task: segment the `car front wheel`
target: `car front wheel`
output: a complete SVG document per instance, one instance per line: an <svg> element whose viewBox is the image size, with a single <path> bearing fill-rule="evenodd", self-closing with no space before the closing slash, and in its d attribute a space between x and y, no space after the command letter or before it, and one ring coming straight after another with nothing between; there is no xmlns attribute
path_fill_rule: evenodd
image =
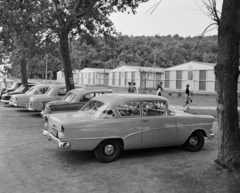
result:
<svg viewBox="0 0 240 193"><path fill-rule="evenodd" d="M95 155L96 157L100 162L107 163L115 161L120 155L122 151L122 148L120 142L117 140L107 140L102 142L96 147L95 151Z"/></svg>
<svg viewBox="0 0 240 193"><path fill-rule="evenodd" d="M189 151L195 152L200 150L200 148L201 150L204 144L204 137L202 133L203 132L197 131L195 131L195 132L191 134L191 135L184 144L184 147Z"/></svg>

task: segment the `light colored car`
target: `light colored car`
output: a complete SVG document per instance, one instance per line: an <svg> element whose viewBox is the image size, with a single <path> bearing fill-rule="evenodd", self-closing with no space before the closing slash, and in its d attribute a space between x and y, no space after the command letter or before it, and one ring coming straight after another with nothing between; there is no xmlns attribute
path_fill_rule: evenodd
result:
<svg viewBox="0 0 240 193"><path fill-rule="evenodd" d="M34 86L29 89L25 94L12 95L11 99L10 100L9 104L17 107L25 108L26 107L26 103L30 100L29 99L31 96L45 94L48 89L51 85L49 84L40 84L35 86Z"/></svg>
<svg viewBox="0 0 240 193"><path fill-rule="evenodd" d="M92 87L87 87L85 88L80 88L71 90L66 94L62 100L53 101L46 103L45 108L41 113L42 116L49 114L64 112L71 111L77 111L81 109L88 101L94 97L99 95L113 93L113 90L109 89L110 88Z"/></svg>
<svg viewBox="0 0 240 193"><path fill-rule="evenodd" d="M85 105L79 112L54 114L49 116L47 130L43 130L43 135L47 136L49 140L56 142L59 148L84 151L89 150L94 150L96 158L102 162L111 162L117 159L123 150L138 149L171 146L178 146L183 145L188 151L198 151L204 146L204 137L214 138L212 126L215 117L208 115L194 115L186 113L175 113L169 104L166 98L154 95L140 94L109 94L99 96L94 98Z"/></svg>
<svg viewBox="0 0 240 193"><path fill-rule="evenodd" d="M60 100L65 96L66 92L66 85L64 84L56 84L58 85L53 85L49 87L45 94L41 95L38 95L29 97L29 101L26 104L26 109L30 111L41 111L45 108L45 104L48 102L56 100ZM86 86L81 85L77 85L76 88L81 88Z"/></svg>
<svg viewBox="0 0 240 193"><path fill-rule="evenodd" d="M30 88L38 84L39 83L27 83L27 85L22 85L17 88L13 91L11 92L7 92L2 95L1 100L2 103L9 104L10 101L12 96L14 95L23 94L27 92Z"/></svg>

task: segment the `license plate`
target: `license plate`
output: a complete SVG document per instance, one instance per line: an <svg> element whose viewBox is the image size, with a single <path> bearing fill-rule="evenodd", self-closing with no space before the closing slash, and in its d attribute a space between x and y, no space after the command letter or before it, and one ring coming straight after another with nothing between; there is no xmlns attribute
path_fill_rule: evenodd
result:
<svg viewBox="0 0 240 193"><path fill-rule="evenodd" d="M54 135L56 138L58 135L58 131L54 129L52 129L52 133L51 131L52 135Z"/></svg>

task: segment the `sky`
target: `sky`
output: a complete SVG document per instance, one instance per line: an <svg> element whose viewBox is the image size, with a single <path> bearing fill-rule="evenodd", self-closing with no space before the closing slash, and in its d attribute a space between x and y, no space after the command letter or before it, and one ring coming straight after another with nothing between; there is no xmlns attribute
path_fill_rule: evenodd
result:
<svg viewBox="0 0 240 193"><path fill-rule="evenodd" d="M131 12L127 13L116 13L112 14L110 18L114 24L117 31L122 33L122 35L135 36L153 36L158 35L162 36L179 34L179 36L186 37L191 36L189 37L197 36L201 35L207 26L214 22L205 14L206 10L201 0L151 0L147 3L143 3L137 8L137 12L134 16ZM217 35L217 26L214 26L215 29L208 32L205 36ZM150 8L160 1L160 3L153 13L151 14ZM219 11L221 11L222 0L216 0Z"/></svg>

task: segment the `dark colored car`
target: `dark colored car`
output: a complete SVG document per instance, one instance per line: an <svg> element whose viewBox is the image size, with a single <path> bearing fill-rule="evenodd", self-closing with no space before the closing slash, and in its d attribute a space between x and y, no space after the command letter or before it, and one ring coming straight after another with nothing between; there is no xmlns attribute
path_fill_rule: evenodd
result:
<svg viewBox="0 0 240 193"><path fill-rule="evenodd" d="M70 111L77 111L81 109L89 100L96 96L109 93L113 93L113 90L107 88L93 87L87 87L85 88L73 89L66 94L62 100L48 102L45 106L45 108L41 113L41 115L56 113Z"/></svg>
<svg viewBox="0 0 240 193"><path fill-rule="evenodd" d="M8 104L12 95L22 94L29 90L31 87L36 85L39 83L28 83L26 86L22 85L15 89L14 91L10 92L9 91L6 93L2 95L1 100L2 103Z"/></svg>

